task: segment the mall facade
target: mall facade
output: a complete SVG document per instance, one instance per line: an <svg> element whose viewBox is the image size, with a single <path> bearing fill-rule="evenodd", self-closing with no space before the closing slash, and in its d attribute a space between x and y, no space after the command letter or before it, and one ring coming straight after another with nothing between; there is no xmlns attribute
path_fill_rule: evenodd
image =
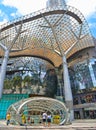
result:
<svg viewBox="0 0 96 130"><path fill-rule="evenodd" d="M65 111L69 110L71 116L70 120L77 119L82 119L86 118L87 119L92 118L92 119L96 118L96 39L92 35L89 28L88 24L83 15L79 10L73 7L66 5L66 2L63 0L48 0L46 4L46 8L31 14L24 16L13 21L7 23L1 27L0 60L1 65L0 78L0 98L1 96L0 105L0 109L1 113L0 117L1 119L5 118L5 115L9 106L10 106L9 111L13 110L12 104L16 110L18 103L18 110L17 114L21 110L22 106L22 102L20 102L20 99L24 99L25 104L27 105L27 97L30 101L29 97L40 97L42 102L42 97L49 97L54 98L61 101L65 103L66 106ZM58 109L60 115L63 110L62 104L61 106L62 110L60 110L60 105L57 100L59 107L56 111L56 113ZM50 106L50 111L52 112L55 105L55 100L52 99L54 106ZM25 105L23 109L27 108ZM35 113L34 109L32 113ZM43 111L44 109L40 110Z"/></svg>

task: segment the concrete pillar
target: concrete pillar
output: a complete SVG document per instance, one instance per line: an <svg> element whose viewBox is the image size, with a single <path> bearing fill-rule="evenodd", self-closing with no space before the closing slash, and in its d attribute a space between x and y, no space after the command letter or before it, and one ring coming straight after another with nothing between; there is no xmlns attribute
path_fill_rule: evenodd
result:
<svg viewBox="0 0 96 130"><path fill-rule="evenodd" d="M66 58L65 54L63 57L63 70L64 84L64 89L65 101L66 105L69 109L70 113L70 121L74 120L74 116L73 105L73 99L72 94L70 81L68 69Z"/></svg>
<svg viewBox="0 0 96 130"><path fill-rule="evenodd" d="M80 111L80 118L83 119L84 119L83 109L80 109L79 113Z"/></svg>

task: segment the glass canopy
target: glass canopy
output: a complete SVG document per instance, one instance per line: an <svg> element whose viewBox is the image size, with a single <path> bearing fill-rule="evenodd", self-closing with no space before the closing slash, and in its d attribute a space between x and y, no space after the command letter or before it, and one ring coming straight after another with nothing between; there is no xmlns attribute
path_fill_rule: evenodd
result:
<svg viewBox="0 0 96 130"><path fill-rule="evenodd" d="M24 99L11 105L8 110L8 111L6 112L11 114L11 122L14 124L22 124L21 118L22 114L23 113L26 117L26 121L27 125L29 123L28 120L29 116L32 119L34 119L34 123L36 123L36 124L40 122L41 119L42 121L42 113L46 111L47 112L45 113L50 112L52 116L52 123L54 123L54 119L58 118L57 119L57 120L60 119L59 124L62 124L67 123L67 122L69 118L68 114L68 110L63 102L59 101L55 99L44 97L32 97L30 98Z"/></svg>
<svg viewBox="0 0 96 130"><path fill-rule="evenodd" d="M93 47L94 45L93 39L90 32L89 27L84 17L81 12L77 10L77 9L70 6L64 6L66 7L60 6L56 6L58 7L42 9L38 11L9 22L1 26L0 31L0 40L2 44L3 44L9 48L11 47L10 55L9 58L23 56L29 56L41 58L48 61L49 62L56 67L57 67L62 64L62 57L66 51L67 55L67 59L68 58L77 52L81 50L89 47ZM12 45L13 40L16 35L18 30L20 26L22 27L21 31L14 45ZM4 52L1 47L0 50L0 56L3 57L4 53ZM75 46L67 53L68 49L73 45Z"/></svg>

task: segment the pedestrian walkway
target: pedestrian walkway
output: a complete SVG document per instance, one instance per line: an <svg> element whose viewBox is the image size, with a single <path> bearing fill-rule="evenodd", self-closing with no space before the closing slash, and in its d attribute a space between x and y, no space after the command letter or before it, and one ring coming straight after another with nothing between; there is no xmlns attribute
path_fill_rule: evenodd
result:
<svg viewBox="0 0 96 130"><path fill-rule="evenodd" d="M93 120L76 120L71 123L73 124L58 126L60 125L53 125L49 127L45 127L42 125L38 125L28 126L24 125L26 126L20 126L8 125L7 127L6 122L5 120L0 120L0 130L31 130L31 129L35 130L33 129L38 130L96 130L96 119Z"/></svg>

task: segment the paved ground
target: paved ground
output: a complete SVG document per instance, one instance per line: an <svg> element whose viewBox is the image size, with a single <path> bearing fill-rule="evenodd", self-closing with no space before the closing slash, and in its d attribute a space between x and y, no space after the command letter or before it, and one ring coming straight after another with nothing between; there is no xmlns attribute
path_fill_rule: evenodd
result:
<svg viewBox="0 0 96 130"><path fill-rule="evenodd" d="M13 125L6 126L6 121L4 120L0 120L0 130L10 130L8 129L12 130L16 130L14 129L19 130L24 129L24 130L28 129L26 130L31 129L41 130L40 129L46 130L50 130L48 129L53 130L63 130L61 129L66 130L96 130L96 119L92 120L76 120L71 123L73 124L61 126L56 125L52 125L50 128L46 127L44 128L42 125L38 126L33 126L35 125L31 126L11 126Z"/></svg>

